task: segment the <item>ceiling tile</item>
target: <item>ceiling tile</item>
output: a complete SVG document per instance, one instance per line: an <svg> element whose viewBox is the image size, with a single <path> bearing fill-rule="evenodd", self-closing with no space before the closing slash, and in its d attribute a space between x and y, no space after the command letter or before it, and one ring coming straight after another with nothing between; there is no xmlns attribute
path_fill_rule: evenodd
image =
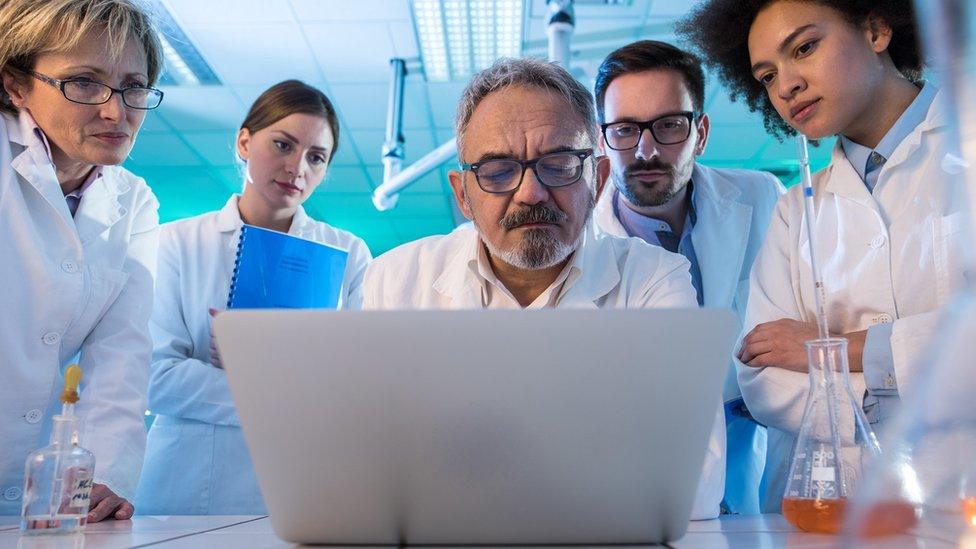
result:
<svg viewBox="0 0 976 549"><path fill-rule="evenodd" d="M246 114L246 109L238 98L230 89L220 86L203 86L181 87L168 86L163 88L165 94L163 102L156 112L175 129L181 131L224 130L236 131Z"/></svg>
<svg viewBox="0 0 976 549"><path fill-rule="evenodd" d="M344 117L344 121L353 129L378 129L385 130L388 110L389 90L389 83L365 83L361 84L334 84L330 86L332 98ZM403 114L403 124L405 129L423 129L429 127L431 116L425 92L425 82L412 79L406 82L404 91Z"/></svg>
<svg viewBox="0 0 976 549"><path fill-rule="evenodd" d="M209 62L224 84L235 85L269 86L286 79L295 78L312 83L321 79L318 68L298 25L291 23L260 22L245 25L231 24L188 25L186 31L198 45L205 59Z"/></svg>
<svg viewBox="0 0 976 549"><path fill-rule="evenodd" d="M407 58L420 58L420 51L415 31L412 22L397 22L395 21L388 24L390 34L396 57Z"/></svg>
<svg viewBox="0 0 976 549"><path fill-rule="evenodd" d="M182 24L188 26L218 22L230 24L260 24L272 22L292 22L294 18L286 0L165 0L175 18Z"/></svg>
<svg viewBox="0 0 976 549"><path fill-rule="evenodd" d="M462 93L468 82L446 82L444 83L429 83L427 88L434 119L435 126L453 128L455 116Z"/></svg>
<svg viewBox="0 0 976 549"><path fill-rule="evenodd" d="M383 22L371 22L367 21L353 25L343 22L327 22L305 23L303 27L315 58L318 62L325 77L329 83L354 82L389 82L389 59L396 56L387 24Z"/></svg>
<svg viewBox="0 0 976 549"><path fill-rule="evenodd" d="M385 140L385 132L381 130L352 130L353 139L365 162L372 164L382 161L382 147ZM433 150L435 146L431 130L404 130L405 143L404 147L405 151L405 164L409 165Z"/></svg>
<svg viewBox="0 0 976 549"><path fill-rule="evenodd" d="M311 22L316 21L409 21L411 17L408 1L403 0L357 0L353 2L334 0L328 2L321 0L290 0L298 20Z"/></svg>

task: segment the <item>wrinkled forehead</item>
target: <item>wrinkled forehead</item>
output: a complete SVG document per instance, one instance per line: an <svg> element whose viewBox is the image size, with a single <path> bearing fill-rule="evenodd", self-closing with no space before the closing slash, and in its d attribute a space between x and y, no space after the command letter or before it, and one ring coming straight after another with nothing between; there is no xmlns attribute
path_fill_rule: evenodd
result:
<svg viewBox="0 0 976 549"><path fill-rule="evenodd" d="M461 154L463 160L467 162L477 161L487 156L507 156L526 159L557 150L589 148L594 145L588 128L581 115L575 112L570 100L545 89L514 86L495 91L485 97L474 110L469 121Z"/></svg>
<svg viewBox="0 0 976 549"><path fill-rule="evenodd" d="M147 73L147 55L144 46L131 35L127 36L124 41L110 40L103 29L96 29L84 34L77 40L70 42L60 42L52 44L38 55L35 63L45 61L59 66L75 68L88 68L97 73L111 74L115 72L141 74Z"/></svg>

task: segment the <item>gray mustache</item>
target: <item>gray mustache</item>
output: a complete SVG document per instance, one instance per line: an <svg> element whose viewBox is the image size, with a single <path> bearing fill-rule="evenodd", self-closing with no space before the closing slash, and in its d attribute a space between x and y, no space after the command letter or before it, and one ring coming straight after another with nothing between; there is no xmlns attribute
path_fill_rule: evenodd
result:
<svg viewBox="0 0 976 549"><path fill-rule="evenodd" d="M505 229L513 229L521 225L531 223L562 223L569 217L564 213L541 205L537 205L529 208L517 211L503 218L499 222L500 226Z"/></svg>

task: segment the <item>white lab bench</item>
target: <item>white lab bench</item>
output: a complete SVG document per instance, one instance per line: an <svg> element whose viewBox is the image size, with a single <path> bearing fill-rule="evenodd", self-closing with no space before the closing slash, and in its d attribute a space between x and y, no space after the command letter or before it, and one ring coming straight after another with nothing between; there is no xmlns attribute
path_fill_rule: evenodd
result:
<svg viewBox="0 0 976 549"><path fill-rule="evenodd" d="M293 545L276 537L272 530L270 518L258 516L138 516L129 521L110 521L89 525L84 535L53 537L20 537L16 517L0 517L0 548L37 549L107 549L143 547L190 548L234 548L247 549L292 547ZM691 522L687 534L681 539L671 543L670 547L711 549L744 548L824 548L837 546L839 537L803 533L790 526L780 514L753 516L725 516L715 520ZM911 548L943 548L958 546L957 540L940 539L938 535L926 537L902 536L885 540L877 545L886 549Z"/></svg>

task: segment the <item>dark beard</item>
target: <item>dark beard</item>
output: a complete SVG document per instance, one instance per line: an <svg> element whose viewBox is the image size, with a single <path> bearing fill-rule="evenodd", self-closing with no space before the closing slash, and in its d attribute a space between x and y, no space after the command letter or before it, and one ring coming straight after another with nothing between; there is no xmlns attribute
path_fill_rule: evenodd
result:
<svg viewBox="0 0 976 549"><path fill-rule="evenodd" d="M675 185L676 170L673 166L665 164L655 159L650 161L639 160L628 166L622 174L615 170L612 175L614 179L614 185L627 201L631 204L638 207L654 207L663 205L671 201L681 189L681 186ZM633 173L639 171L652 171L665 171L667 174L665 179L661 181L653 188L636 181L632 181Z"/></svg>

